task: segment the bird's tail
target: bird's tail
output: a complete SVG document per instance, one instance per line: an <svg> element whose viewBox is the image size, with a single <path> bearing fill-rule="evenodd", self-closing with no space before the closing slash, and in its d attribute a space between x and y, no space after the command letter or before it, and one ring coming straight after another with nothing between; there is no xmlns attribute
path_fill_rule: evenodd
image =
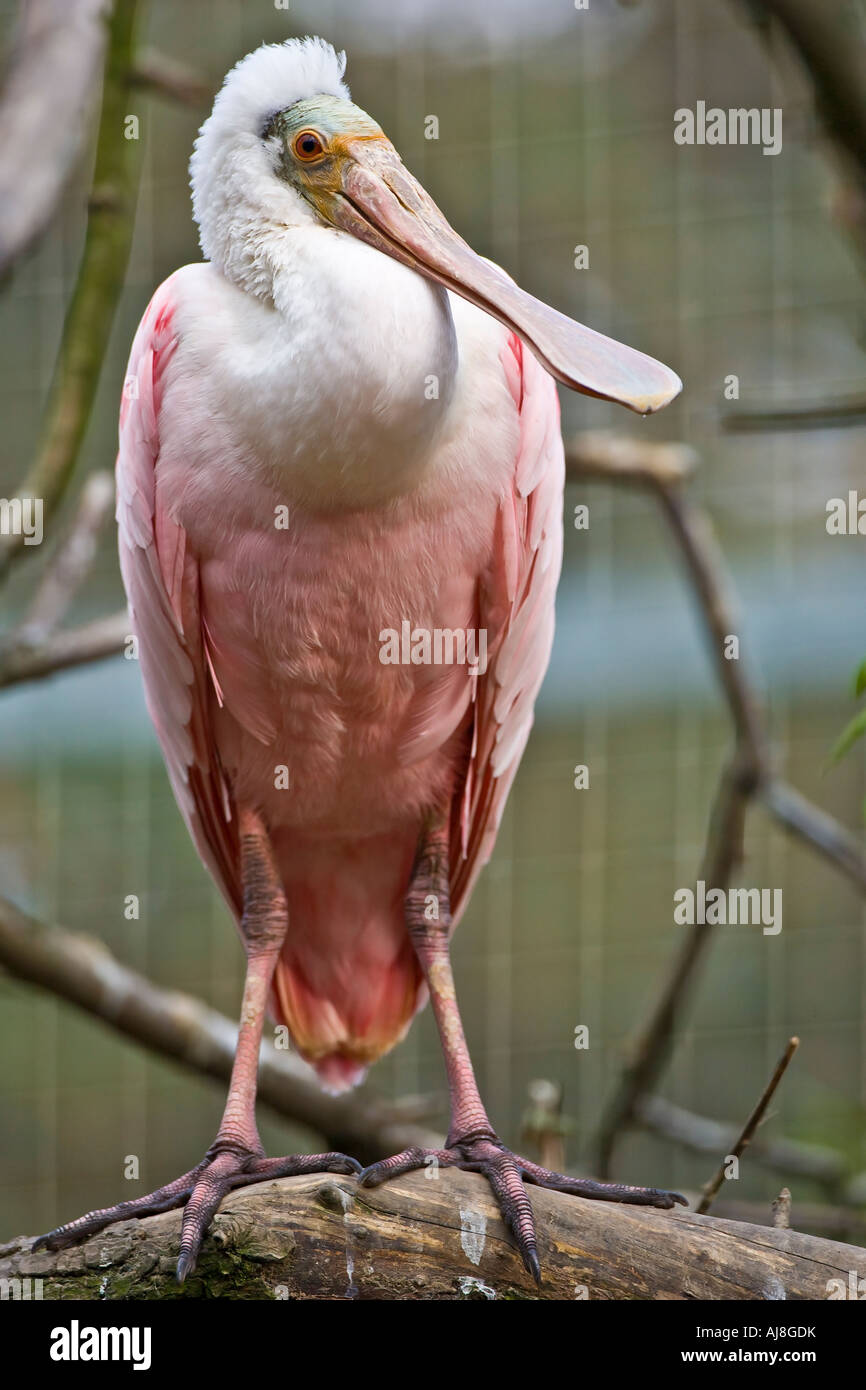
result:
<svg viewBox="0 0 866 1390"><path fill-rule="evenodd" d="M402 845L392 837L376 837L363 842L311 843L300 856L297 841L279 858L289 906L289 927L272 985L271 1010L277 1021L286 1025L297 1051L313 1065L324 1088L337 1094L361 1082L371 1064L403 1038L417 1009L426 1001L426 989L405 924L404 898L414 855L414 838Z"/></svg>

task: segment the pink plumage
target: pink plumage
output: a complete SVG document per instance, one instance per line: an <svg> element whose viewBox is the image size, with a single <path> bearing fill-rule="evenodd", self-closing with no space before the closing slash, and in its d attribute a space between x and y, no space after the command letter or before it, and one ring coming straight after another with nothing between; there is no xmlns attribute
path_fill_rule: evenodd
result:
<svg viewBox="0 0 866 1390"><path fill-rule="evenodd" d="M372 547L369 520L354 513L326 519L296 513L291 538L276 528L254 538L240 530L231 546L195 544L161 480L165 397L186 388L172 378L178 339L176 303L187 292L181 271L158 289L142 320L131 353L122 408L117 470L121 565L138 639L145 693L180 808L200 854L238 918L243 900L233 801L245 754L259 767L293 766L291 747L318 747L319 755L307 758L309 779L333 783L311 819L300 814L290 786L269 795L267 811L289 905L289 929L272 988L272 1010L329 1087L341 1090L402 1036L425 991L405 927L404 901L422 821L417 776L402 779L393 769L422 769L425 788L448 788L451 806L451 889L455 923L464 909L478 872L492 851L505 800L531 727L533 703L547 663L553 632L553 602L561 562L563 457L554 384L516 337L502 329L499 369L514 423L515 452L504 471L506 484L477 520L468 565L454 552L438 574L420 573L414 603L438 628L486 631L488 668L476 678L463 666L398 668L377 664L362 603L346 606L326 652L334 706L343 725L338 761L321 726L326 716L293 659L293 645L310 641L297 609L283 602L286 569L315 555L317 568L341 567L384 613L389 575L407 550L430 548L429 527L435 523L446 543L451 516L417 519L397 508ZM262 573L279 577L264 622L247 595ZM363 708L363 696L378 697L378 707ZM373 676L352 669L365 662Z"/></svg>

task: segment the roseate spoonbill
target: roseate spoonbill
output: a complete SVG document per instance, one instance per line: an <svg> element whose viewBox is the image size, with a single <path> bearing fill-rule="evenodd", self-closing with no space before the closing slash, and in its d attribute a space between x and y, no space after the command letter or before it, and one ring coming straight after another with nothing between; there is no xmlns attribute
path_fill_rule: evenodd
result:
<svg viewBox="0 0 866 1390"><path fill-rule="evenodd" d="M426 1164L429 1155L412 1149L365 1169L343 1154L265 1158L254 1121L257 1062L267 1004L329 1089L346 1089L399 1040L429 996L440 1033L451 1098L451 1129L436 1162L485 1173L529 1271L540 1271L527 1181L589 1198L672 1207L679 1194L552 1174L507 1150L490 1123L472 1073L449 961L449 938L492 847L548 660L562 545L563 454L554 377L571 388L648 413L670 402L682 383L662 364L579 325L525 293L456 235L374 120L351 102L343 79L345 57L317 38L259 48L232 69L197 140L191 164L194 213L206 262L179 269L156 291L134 339L121 411L117 481L121 568L139 641L145 692L178 803L196 846L237 920L248 962L236 1056L223 1122L202 1163L162 1189L72 1221L40 1239L54 1249L118 1220L185 1204L177 1277L191 1270L212 1215L227 1190L271 1177L315 1171L354 1173L368 1186ZM462 665L456 636L485 634L487 661ZM383 637L409 625L409 660L387 659ZM418 634L443 633L451 648L436 664Z"/></svg>

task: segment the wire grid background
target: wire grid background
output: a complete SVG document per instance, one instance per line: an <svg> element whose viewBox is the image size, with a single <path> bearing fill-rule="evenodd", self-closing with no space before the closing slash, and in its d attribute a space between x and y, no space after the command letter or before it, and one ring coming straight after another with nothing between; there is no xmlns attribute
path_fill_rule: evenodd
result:
<svg viewBox="0 0 866 1390"><path fill-rule="evenodd" d="M855 754L829 777L820 773L828 747L851 711L849 676L864 654L859 544L825 534L824 505L860 480L863 431L729 437L719 431L725 376L737 373L743 396L761 402L848 391L862 379L863 299L853 253L829 214L833 181L817 141L807 88L784 51L775 66L736 6L700 0L659 0L632 8L595 0L586 12L539 2L537 31L509 5L414 3L381 29L379 3L294 4L288 15L261 3L152 0L142 36L217 82L233 61L262 41L315 31L348 48L353 99L374 114L459 231L542 299L675 365L687 383L682 401L648 422L563 392L563 429L611 427L695 444L703 460L694 491L711 511L740 592L742 650L767 699L777 757L788 779L856 830L861 824L862 760ZM715 782L731 735L672 546L649 500L596 484L567 489L565 562L555 657L497 848L454 944L458 988L481 1088L503 1137L518 1146L529 1081L546 1076L564 1083L569 1166L578 1166L632 1030L657 992L683 930L673 924L673 891L694 883ZM144 710L134 663L113 662L0 699L0 875L3 891L39 916L97 937L133 968L236 1016L244 966L232 924L185 836ZM834 1146L864 1165L864 911L847 882L752 811L741 883L783 889L784 928L775 938L748 927L721 928L661 1088L669 1099L724 1120L744 1119L789 1034L799 1033L803 1047L773 1109L772 1133ZM10 980L0 980L0 1232L38 1231L89 1208L146 1191L190 1167L212 1141L224 1091L146 1054L66 1006ZM129 343L151 291L175 266L197 258L185 167L200 114L139 93L143 173L133 253L81 469L111 466L117 405ZM0 489L8 496L32 451L81 246L86 182L72 189L51 234L0 297ZM767 158L756 147L676 147L672 111L701 99L709 105L783 107L784 152ZM370 1079L384 1094L442 1093L444 1076L428 1011ZM631 1134L618 1152L617 1177L689 1189L706 1179L712 1164L647 1135ZM122 599L111 535L72 618L108 611ZM261 1112L262 1137L270 1153L318 1147L315 1135ZM782 1182L745 1162L735 1196L769 1202ZM12 620L43 557L23 565L4 599L4 618ZM577 502L590 504L589 531L569 525ZM140 921L124 920L126 894L141 895ZM590 789L574 790L574 765L589 765ZM423 138L428 114L440 117L439 141ZM590 1027L589 1050L574 1049L576 1025ZM574 269L576 245L589 246L590 269ZM128 1155L140 1161L138 1181L123 1177ZM4 0L0 12L7 35L16 7ZM799 1182L795 1203L820 1194Z"/></svg>

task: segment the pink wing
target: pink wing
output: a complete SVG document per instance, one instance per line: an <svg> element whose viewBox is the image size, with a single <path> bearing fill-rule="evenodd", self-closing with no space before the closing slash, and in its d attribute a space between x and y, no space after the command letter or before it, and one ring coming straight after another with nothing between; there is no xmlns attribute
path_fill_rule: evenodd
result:
<svg viewBox="0 0 866 1390"><path fill-rule="evenodd" d="M119 446L116 471L120 563L139 649L146 702L161 745L176 798L197 849L238 918L242 905L237 836L229 791L212 736L208 711L213 681L200 610L198 562L187 543L186 532L161 508L155 475L160 452L159 419L165 373L177 346L173 320L180 271L165 281L152 298L139 327L131 350L120 413Z"/></svg>
<svg viewBox="0 0 866 1390"><path fill-rule="evenodd" d="M533 706L547 666L553 637L555 594L561 566L564 463L557 393L552 379L517 337L511 334L502 357L510 390L519 412L520 437L512 490L500 509L494 561L480 596L480 627L488 630L488 649L492 654L486 675L479 680L470 754L462 795L455 798L451 828L451 905L455 926L466 905L479 872L491 855L505 803L533 722Z"/></svg>

